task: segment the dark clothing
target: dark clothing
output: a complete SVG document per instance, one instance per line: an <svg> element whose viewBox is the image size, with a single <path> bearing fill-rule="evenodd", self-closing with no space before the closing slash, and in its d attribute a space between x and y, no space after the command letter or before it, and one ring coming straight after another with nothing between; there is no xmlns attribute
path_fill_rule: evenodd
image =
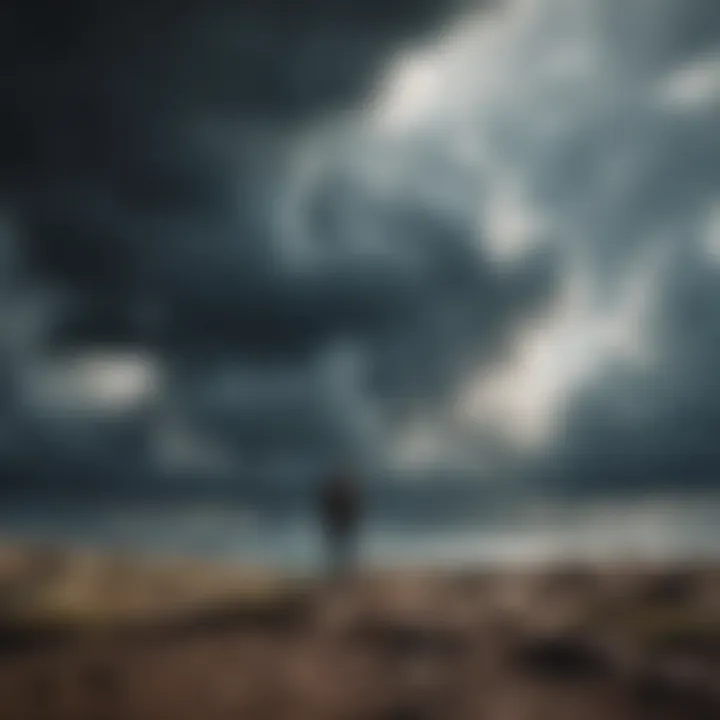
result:
<svg viewBox="0 0 720 720"><path fill-rule="evenodd" d="M349 479L337 476L332 478L320 489L319 510L330 562L330 568L333 575L344 574L350 570L355 563L357 539L357 530L360 513L360 503L357 489Z"/></svg>
<svg viewBox="0 0 720 720"><path fill-rule="evenodd" d="M324 525L331 531L341 533L351 531L357 524L359 512L359 504L356 490L349 482L341 479L332 479L322 488L321 499L321 512Z"/></svg>

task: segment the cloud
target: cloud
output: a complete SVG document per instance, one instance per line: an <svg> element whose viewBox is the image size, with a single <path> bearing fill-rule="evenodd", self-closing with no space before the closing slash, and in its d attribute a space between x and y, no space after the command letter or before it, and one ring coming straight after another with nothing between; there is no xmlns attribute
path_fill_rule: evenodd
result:
<svg viewBox="0 0 720 720"><path fill-rule="evenodd" d="M544 450L550 456L549 482L572 492L646 492L664 487L713 486L719 466L709 438L717 426L716 380L709 361L716 353L717 274L708 251L708 228L712 237L712 209L718 197L717 155L720 147L710 119L715 103L713 38L717 41L720 16L708 3L651 3L631 7L614 3L578 3L572 11L560 3L534 3L535 15L524 24L520 16L507 21L524 40L508 46L516 53L501 70L509 78L488 96L482 88L477 104L488 119L488 132L498 133L493 162L501 177L516 174L515 185L526 188L527 216L535 211L556 234L549 237L562 248L565 281L582 265L591 302L572 300L574 320L566 334L558 331L558 322L533 326L525 333L547 349L520 372L517 365L502 368L500 379L517 369L517 382L485 379L485 387L505 394L504 404L494 410L494 422L513 416L510 426L520 436L524 423L547 428L553 408L562 407L564 418ZM536 461L524 474L537 483L546 482L545 467ZM569 42L576 61L554 63L549 47L561 55ZM594 368L577 382L578 351ZM639 30L633 37L613 30L634 25ZM549 18L561 10L565 22L551 26ZM527 65L525 74L512 69L519 56ZM547 395L532 404L543 386ZM544 422L531 424L539 412Z"/></svg>
<svg viewBox="0 0 720 720"><path fill-rule="evenodd" d="M712 112L717 106L720 101L720 53L711 53L688 62L672 73L660 83L660 99L671 108L680 112Z"/></svg>
<svg viewBox="0 0 720 720"><path fill-rule="evenodd" d="M6 264L2 339L9 352L3 383L25 378L5 404L6 467L42 486L109 487L131 476L139 488L180 476L250 487L257 477L283 488L336 455L348 454L382 464L518 475L530 482L602 492L614 484L648 488L656 476L710 478L717 466L708 440L720 414L711 361L717 349L717 265L712 258L720 151L714 120L719 11L706 0L602 1L516 0L460 16L441 2L368 3L346 11L319 1L301 5L232 2L191 4L172 17L164 4L117 3L92 16L89 4L70 14L38 0L16 11L0 67L12 111L0 123L1 186L17 221ZM126 364L132 356L159 381L138 410L105 421L72 413L78 402L125 405L149 387ZM103 371L86 367L78 387L54 393L65 367L89 355L104 358ZM41 411L54 396L56 420ZM28 322L12 324L20 308Z"/></svg>
<svg viewBox="0 0 720 720"><path fill-rule="evenodd" d="M127 356L137 357L163 379L136 419L132 472L142 483L156 462L177 464L178 436L207 466L209 455L242 467L278 450L291 455L325 455L367 436L380 423L378 401L414 395L437 403L449 373L450 350L429 358L412 378L406 368L409 348L426 349L423 328L431 324L439 334L451 308L436 308L430 297L437 278L442 286L458 281L458 297L446 302L470 314L464 294L492 293L472 286L486 271L461 223L422 211L412 198L401 208L381 207L369 184L330 153L293 211L296 149L309 137L344 124L333 119L336 111L363 99L394 49L436 30L453 11L447 3L415 3L340 10L318 1L297 11L283 4L214 3L190 6L174 14L159 4L108 5L101 12L83 4L68 14L38 1L12 10L11 31L0 71L13 103L0 131L10 161L3 167L2 182L22 230L17 240L23 267L11 304L38 304L44 314L31 340L13 336L14 373L24 379L10 413L19 441L12 463L16 475L56 474L49 483L69 488L96 473L98 487L124 470L128 447L116 435L116 425L97 416L137 395ZM364 372L332 357L347 343L367 359ZM55 463L31 459L35 447L45 443ZM289 222L278 222L277 208L289 208ZM115 465L116 473L101 473L102 462ZM407 325L407 348L397 335ZM86 358L104 358L101 368Z"/></svg>
<svg viewBox="0 0 720 720"><path fill-rule="evenodd" d="M483 361L457 394L460 415L476 424L478 439L489 432L530 453L521 474L530 482L552 485L576 492L648 491L655 487L713 484L717 459L708 441L716 426L715 380L708 364L717 351L715 271L712 261L713 209L718 197L718 142L712 119L715 106L715 61L720 15L708 2L567 3L549 1L508 4L451 34L416 64L423 72L406 71L413 101L402 130L433 141L457 167L461 148L472 170L481 208L479 241L490 258L511 264L547 245L560 257L556 272L558 295L547 311L531 313L509 328L509 351L488 367ZM447 432L439 427L423 448L429 448ZM400 92L400 111L410 107ZM441 81L432 73L440 67Z"/></svg>

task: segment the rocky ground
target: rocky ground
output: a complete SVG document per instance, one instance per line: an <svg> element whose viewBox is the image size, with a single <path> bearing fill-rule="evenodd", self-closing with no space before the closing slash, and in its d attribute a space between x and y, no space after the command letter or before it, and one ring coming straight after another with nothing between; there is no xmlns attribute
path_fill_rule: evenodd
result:
<svg viewBox="0 0 720 720"><path fill-rule="evenodd" d="M315 720L588 720L599 719L720 720L720 567L708 563L668 567L631 565L571 566L518 570L397 571L370 573L344 584L281 580L253 571L178 563L151 564L97 556L7 549L0 557L0 719L19 719Z"/></svg>

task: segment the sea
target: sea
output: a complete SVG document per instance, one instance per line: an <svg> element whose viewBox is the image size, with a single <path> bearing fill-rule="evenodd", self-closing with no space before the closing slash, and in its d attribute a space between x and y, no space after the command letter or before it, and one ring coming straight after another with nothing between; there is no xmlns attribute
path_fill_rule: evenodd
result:
<svg viewBox="0 0 720 720"><path fill-rule="evenodd" d="M720 497L681 499L676 497L617 502L607 501L525 507L472 521L433 523L369 517L361 528L360 549L364 563L374 566L437 566L551 562L561 560L647 560L720 559ZM200 504L180 506L117 506L82 503L60 506L36 504L4 505L0 510L0 541L47 544L69 548L96 549L146 556L190 557L302 572L318 567L324 555L317 525L310 516L268 517L234 505Z"/></svg>

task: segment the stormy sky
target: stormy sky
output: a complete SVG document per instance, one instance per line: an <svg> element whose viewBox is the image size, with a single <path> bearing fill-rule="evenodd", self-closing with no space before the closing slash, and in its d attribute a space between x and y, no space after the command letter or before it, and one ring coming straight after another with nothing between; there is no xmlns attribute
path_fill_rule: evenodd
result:
<svg viewBox="0 0 720 720"><path fill-rule="evenodd" d="M372 478L432 478L441 490L448 477L532 492L537 487L584 494L715 487L720 463L720 381L715 367L720 335L720 8L715 0L514 0L486 3L410 0L345 4L319 0L210 0L206 2L33 2L3 6L0 137L0 270L1 280L0 454L3 493L109 493L128 486L172 495L180 487L272 488L288 493L328 463L354 463Z"/></svg>

